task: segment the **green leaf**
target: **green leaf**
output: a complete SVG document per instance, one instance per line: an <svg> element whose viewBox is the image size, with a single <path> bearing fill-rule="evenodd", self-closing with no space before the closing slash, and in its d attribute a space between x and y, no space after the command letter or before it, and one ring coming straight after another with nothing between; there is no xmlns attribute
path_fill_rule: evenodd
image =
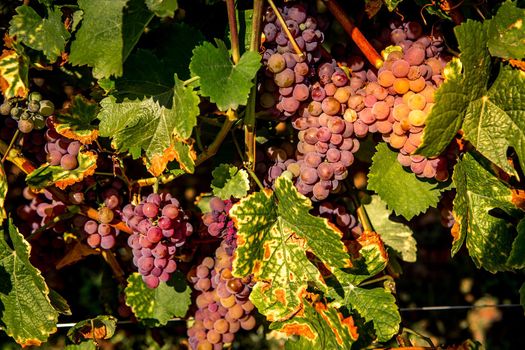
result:
<svg viewBox="0 0 525 350"><path fill-rule="evenodd" d="M394 297L389 291L383 288L364 289L353 285L344 286L345 294L345 305L350 308L357 311L367 322L372 322L378 341L383 342L388 340L394 336L399 330L401 319Z"/></svg>
<svg viewBox="0 0 525 350"><path fill-rule="evenodd" d="M397 215L401 215L410 220L414 216L425 211L430 207L435 207L440 199L440 193L444 189L442 184L432 183L426 180L418 179L415 174L404 170L402 166L397 159L397 152L392 151L385 142L377 144L377 151L372 160L372 165L368 177L368 189L376 192L387 204L390 209L394 210Z"/></svg>
<svg viewBox="0 0 525 350"><path fill-rule="evenodd" d="M525 269L525 219L522 219L517 226L517 230L518 234L514 240L512 244L512 248L509 256L507 262L508 265L514 269Z"/></svg>
<svg viewBox="0 0 525 350"><path fill-rule="evenodd" d="M384 0L384 2L390 12L394 11L397 7L403 0Z"/></svg>
<svg viewBox="0 0 525 350"><path fill-rule="evenodd" d="M76 345L88 339L110 339L114 335L117 324L117 320L115 317L107 315L101 315L94 318L81 321L77 323L68 331L67 335Z"/></svg>
<svg viewBox="0 0 525 350"><path fill-rule="evenodd" d="M255 52L247 52L242 55L238 64L234 65L231 60L229 52L222 41L217 40L218 48L207 41L193 50L193 56L190 65L190 70L193 76L200 76L200 82L201 94L210 98L211 102L216 103L221 112L230 109L235 109L240 105L246 105L251 88L254 84L253 81L260 66L260 55Z"/></svg>
<svg viewBox="0 0 525 350"><path fill-rule="evenodd" d="M62 13L59 8L48 8L48 17L43 19L37 13L33 8L23 5L16 9L17 15L14 16L10 22L9 34L15 37L29 47L39 51L43 51L44 55L52 62L56 60L64 50L65 45L71 34L65 28L65 26L61 19Z"/></svg>
<svg viewBox="0 0 525 350"><path fill-rule="evenodd" d="M161 17L173 17L175 12L178 8L178 4L177 0L146 0L146 4L150 11L154 12L156 16Z"/></svg>
<svg viewBox="0 0 525 350"><path fill-rule="evenodd" d="M213 178L211 182L211 186L214 195L224 200L232 197L241 199L246 196L250 188L249 180L247 172L234 166L230 166L227 164L221 164L213 170L212 173Z"/></svg>
<svg viewBox="0 0 525 350"><path fill-rule="evenodd" d="M435 156L443 152L461 127L463 119L469 111L470 102L482 98L487 89L491 59L486 45L488 38L483 24L470 20L468 20L461 25L454 28L461 53L460 58L464 73L454 72L451 77L446 76L446 80L436 92L434 97L435 103L427 119L422 142L416 153L426 156ZM457 70L459 66L455 65L452 69Z"/></svg>
<svg viewBox="0 0 525 350"><path fill-rule="evenodd" d="M395 222L389 219L391 212L387 209L387 205L377 196L372 196L371 202L364 205L366 211L374 229L378 233L385 244L392 248L399 253L400 253L403 260L409 262L415 262L417 249L416 245L416 241L413 237L413 232L409 227L401 223Z"/></svg>
<svg viewBox="0 0 525 350"><path fill-rule="evenodd" d="M200 114L199 107L200 100L197 94L194 92L192 87L185 87L183 82L175 75L175 83L173 105L173 117L175 120L175 131L182 139L187 139L191 136L193 129L197 123L197 116Z"/></svg>
<svg viewBox="0 0 525 350"><path fill-rule="evenodd" d="M517 154L522 168L525 168L525 73L502 66L498 76L489 90L478 99L472 101L468 107L463 124L464 138L471 142L474 147L488 159L510 174L518 176L515 170L507 161L507 149L512 146Z"/></svg>
<svg viewBox="0 0 525 350"><path fill-rule="evenodd" d="M68 186L81 181L94 174L97 167L97 155L90 151L79 151L77 158L79 166L72 170L66 170L59 165L50 165L46 163L31 172L26 178L27 185L33 188L40 189L54 185L62 189L66 188Z"/></svg>
<svg viewBox="0 0 525 350"><path fill-rule="evenodd" d="M196 155L193 149L192 144L189 144L180 140L177 140L174 145L175 158L184 172L189 173L193 173L195 168L195 163Z"/></svg>
<svg viewBox="0 0 525 350"><path fill-rule="evenodd" d="M173 85L174 87L173 75L168 71L169 67L156 57L154 53L148 50L142 49L138 49L127 59L124 68L124 75L115 81L115 85L117 92L118 98L141 99L147 97L151 97L163 106L170 107L173 100Z"/></svg>
<svg viewBox="0 0 525 350"><path fill-rule="evenodd" d="M186 284L184 276L180 272L176 272L167 283L162 282L157 288L153 289L148 288L143 281L140 273L134 273L128 277L128 284L125 289L126 299L126 304L131 307L137 319L145 323L150 327L156 327L164 325L174 317L184 317L191 303L191 290Z"/></svg>
<svg viewBox="0 0 525 350"><path fill-rule="evenodd" d="M56 130L62 136L79 141L83 144L91 144L98 136L98 128L92 123L97 119L98 109L98 105L85 99L80 95L76 95L71 108L67 113L59 114L53 118L53 123Z"/></svg>
<svg viewBox="0 0 525 350"><path fill-rule="evenodd" d="M64 350L97 350L97 347L93 341L84 341L86 342L82 342L79 344L71 344L66 346Z"/></svg>
<svg viewBox="0 0 525 350"><path fill-rule="evenodd" d="M0 231L0 303L3 311L0 315L0 320L6 333L22 346L34 345L38 346L47 340L48 336L55 332L59 313L52 306L49 297L50 291L39 270L32 266L29 260L31 248L29 244L19 232L9 219L7 236L8 235L12 244L12 248L7 244L4 231Z"/></svg>
<svg viewBox="0 0 525 350"><path fill-rule="evenodd" d="M505 1L498 10L494 18L488 21L488 33L489 37L488 46L491 55L508 59L521 59L525 58L525 10L517 7L516 3L511 1Z"/></svg>
<svg viewBox="0 0 525 350"><path fill-rule="evenodd" d="M19 55L15 50L6 50L4 49L0 58L0 87L5 99L9 99L13 97L19 97L26 98L29 91L28 78L28 70L29 70L27 57L23 55Z"/></svg>
<svg viewBox="0 0 525 350"><path fill-rule="evenodd" d="M129 151L133 153L143 149L150 165L150 172L155 176L160 175L166 167L167 163L178 155L184 162L180 164L189 170L193 169L191 147L174 138L174 132L184 115L177 114L186 111L187 106L177 106L172 109L163 108L151 98L140 101L125 101L117 104L115 97L110 96L100 102L102 108L98 116L101 121L99 128L100 136L111 137L113 146L120 152Z"/></svg>
<svg viewBox="0 0 525 350"><path fill-rule="evenodd" d="M308 301L303 301L304 308L300 312L290 319L280 322L273 322L269 328L290 335L298 335L301 337L297 345L292 343L290 348L287 340L286 349L350 349L352 345L358 338L357 329L354 325L352 317L344 318L342 314L334 307L325 305L319 302L312 306Z"/></svg>
<svg viewBox="0 0 525 350"><path fill-rule="evenodd" d="M508 270L512 268L506 263L512 248L512 243L516 234L509 221L509 217L518 216L522 212L511 203L512 195L511 190L491 173L471 154L467 152L454 168L453 179L457 194L453 203L454 217L459 226L459 236L455 237L452 248L452 255L457 252L465 240L470 255L476 265L492 272Z"/></svg>
<svg viewBox="0 0 525 350"><path fill-rule="evenodd" d="M123 53L124 46L123 39L123 10L128 0L115 0L111 1L99 0L79 0L78 5L84 12L83 20L79 29L76 34L76 38L71 45L69 60L72 65L88 65L93 68L93 74L95 78L102 78L112 76L120 76L122 73L122 66L124 58Z"/></svg>
<svg viewBox="0 0 525 350"><path fill-rule="evenodd" d="M59 294L54 290L50 288L49 297L50 301L54 309L58 311L61 314L70 316L72 313L70 308L66 300Z"/></svg>
<svg viewBox="0 0 525 350"><path fill-rule="evenodd" d="M171 78L175 72L183 80L190 78L190 72L189 67L192 57L192 51L196 46L205 41L205 37L199 29L190 26L183 23L176 23L170 30L168 36L160 38L162 45L157 46L156 51L157 56L162 61L164 66L170 70L169 75Z"/></svg>
<svg viewBox="0 0 525 350"><path fill-rule="evenodd" d="M302 307L302 294L306 291L309 281L321 289L326 289L320 271L307 259L306 252L312 252L329 270L351 266L350 258L341 240L342 233L328 223L326 219L310 215L311 201L299 193L291 181L281 176L275 181L275 192L265 189L246 197L232 207L230 214L237 227L237 247L234 257L232 273L236 276L244 276L252 274L256 284L253 289L250 298L260 312L271 321L287 319Z"/></svg>
<svg viewBox="0 0 525 350"><path fill-rule="evenodd" d="M4 205L6 196L7 195L8 187L7 177L2 163L0 163L0 225L2 224L4 220L7 216Z"/></svg>
<svg viewBox="0 0 525 350"><path fill-rule="evenodd" d="M122 62L126 61L133 49L136 45L150 22L154 17L154 15L147 7L143 0L128 0L123 12L122 33L123 47Z"/></svg>

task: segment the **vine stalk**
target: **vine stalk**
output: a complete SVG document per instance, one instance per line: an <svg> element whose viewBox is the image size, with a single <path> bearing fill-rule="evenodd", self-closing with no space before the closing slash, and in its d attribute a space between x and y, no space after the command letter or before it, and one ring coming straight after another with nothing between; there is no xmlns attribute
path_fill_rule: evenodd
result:
<svg viewBox="0 0 525 350"><path fill-rule="evenodd" d="M237 25L236 18L235 4L235 0L226 0L228 19L231 40L232 58L235 65L239 62L240 58L240 54L239 41Z"/></svg>
<svg viewBox="0 0 525 350"><path fill-rule="evenodd" d="M336 19L341 25L345 31L351 38L362 52L371 64L377 68L380 68L383 64L383 60L379 54L362 33L354 24L352 20L348 16L343 9L336 0L323 0L330 11Z"/></svg>

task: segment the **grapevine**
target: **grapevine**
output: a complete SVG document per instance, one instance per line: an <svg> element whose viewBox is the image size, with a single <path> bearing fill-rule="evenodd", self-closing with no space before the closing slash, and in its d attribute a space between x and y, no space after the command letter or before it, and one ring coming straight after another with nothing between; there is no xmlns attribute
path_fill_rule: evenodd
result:
<svg viewBox="0 0 525 350"><path fill-rule="evenodd" d="M0 337L2 348L11 346L77 349L155 347L182 349L265 348L272 349L438 349L524 348L518 327L524 323L523 313L502 316L504 308L525 307L524 253L525 71L525 10L520 2L380 1L294 0L217 1L127 0L42 0L0 4L3 49L0 55ZM454 309L455 305L470 310L463 316L414 316L411 312ZM505 330L489 327L501 321Z"/></svg>

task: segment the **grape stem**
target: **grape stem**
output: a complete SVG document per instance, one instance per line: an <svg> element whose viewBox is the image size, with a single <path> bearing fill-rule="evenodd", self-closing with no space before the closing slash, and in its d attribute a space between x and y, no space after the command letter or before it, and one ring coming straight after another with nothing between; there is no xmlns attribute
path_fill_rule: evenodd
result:
<svg viewBox="0 0 525 350"><path fill-rule="evenodd" d="M113 271L113 274L117 280L121 285L125 285L126 281L124 277L125 274L122 268L116 258L114 254L114 253L109 250L102 249L101 254L103 258Z"/></svg>
<svg viewBox="0 0 525 350"><path fill-rule="evenodd" d="M256 142L256 115L255 111L256 103L256 87L257 83L256 81L250 92L244 118L245 151L248 167L253 170L255 166ZM258 52L260 44L260 38L263 8L264 0L254 0L252 26L250 45L250 51L254 52Z"/></svg>
<svg viewBox="0 0 525 350"><path fill-rule="evenodd" d="M385 275L380 277L365 281L365 282L359 284L359 288L360 287L372 284L386 280L388 280L393 281L393 280L392 276L388 275Z"/></svg>
<svg viewBox="0 0 525 350"><path fill-rule="evenodd" d="M356 189L352 186L350 185L348 181L345 181L345 182L347 186L347 192L348 192L353 203L356 209L356 213L358 217L359 222L362 224L364 231L366 231L373 232L374 230L369 219L365 209L363 205L359 199L355 194Z"/></svg>
<svg viewBox="0 0 525 350"><path fill-rule="evenodd" d="M275 13L281 25L281 26L290 42L291 43L294 50L300 57L304 57L304 54L298 45L290 31L282 15L277 7L273 1L274 0L268 0L268 2Z"/></svg>
<svg viewBox="0 0 525 350"><path fill-rule="evenodd" d="M12 148L18 138L19 134L20 136L20 131L17 127L17 129L11 140L9 145L8 145L7 149L4 154L1 160L1 163L4 163L5 159L6 159L9 152Z"/></svg>
<svg viewBox="0 0 525 350"><path fill-rule="evenodd" d="M200 79L200 77L199 76L195 76L193 77L188 79L183 82L183 86L186 86Z"/></svg>
<svg viewBox="0 0 525 350"><path fill-rule="evenodd" d="M348 16L343 9L336 0L323 0L330 11L346 32L351 38L362 52L371 64L375 66L376 68L380 68L383 64L383 60L379 54L361 32L354 24L352 20Z"/></svg>
<svg viewBox="0 0 525 350"><path fill-rule="evenodd" d="M231 40L232 58L235 65L237 65L240 59L239 39L238 34L236 18L235 5L235 0L226 0L228 19Z"/></svg>

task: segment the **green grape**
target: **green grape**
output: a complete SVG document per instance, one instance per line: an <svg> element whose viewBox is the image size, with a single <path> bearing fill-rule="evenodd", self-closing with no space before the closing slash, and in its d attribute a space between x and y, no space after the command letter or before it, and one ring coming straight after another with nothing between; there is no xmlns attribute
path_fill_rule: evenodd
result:
<svg viewBox="0 0 525 350"><path fill-rule="evenodd" d="M40 108L39 112L45 117L47 117L53 114L55 107L53 103L51 101L47 100L42 100L40 103Z"/></svg>

